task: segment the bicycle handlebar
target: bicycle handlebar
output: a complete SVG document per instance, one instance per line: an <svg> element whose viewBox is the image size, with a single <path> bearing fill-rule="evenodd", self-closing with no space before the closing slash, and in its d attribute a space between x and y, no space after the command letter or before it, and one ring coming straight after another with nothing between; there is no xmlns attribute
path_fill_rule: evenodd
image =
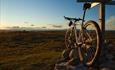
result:
<svg viewBox="0 0 115 70"><path fill-rule="evenodd" d="M79 21L84 19L78 18L74 18L66 17L64 16L65 19L70 21L74 21L72 20L76 21L74 22Z"/></svg>

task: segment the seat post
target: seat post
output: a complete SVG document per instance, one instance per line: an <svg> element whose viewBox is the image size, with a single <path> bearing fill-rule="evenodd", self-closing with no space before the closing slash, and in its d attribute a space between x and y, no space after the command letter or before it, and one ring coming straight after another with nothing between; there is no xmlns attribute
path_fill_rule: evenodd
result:
<svg viewBox="0 0 115 70"><path fill-rule="evenodd" d="M82 26L83 28L84 18L85 20L86 9L84 9L83 17L82 22Z"/></svg>
<svg viewBox="0 0 115 70"><path fill-rule="evenodd" d="M85 18L86 10L91 8L91 3L86 2L83 7L84 12L83 15L82 26L83 28L83 23Z"/></svg>

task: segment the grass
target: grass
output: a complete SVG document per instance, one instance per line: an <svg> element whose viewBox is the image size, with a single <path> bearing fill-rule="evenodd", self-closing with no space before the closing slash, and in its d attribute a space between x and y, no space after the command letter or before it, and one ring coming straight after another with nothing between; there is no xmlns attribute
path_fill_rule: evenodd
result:
<svg viewBox="0 0 115 70"><path fill-rule="evenodd" d="M54 66L54 65L56 62L59 57L60 59L61 52L64 47L64 43L62 45L62 42L64 42L63 36L64 33L62 32L63 33L58 33L58 34L57 36L57 32L46 32L48 33L44 32L1 32L0 35L0 70L53 70Z"/></svg>
<svg viewBox="0 0 115 70"><path fill-rule="evenodd" d="M47 31L31 32L21 31L23 32L19 31L6 31L8 32L2 31L4 32L0 32L0 70L54 70L54 65L59 58L61 57L61 53L62 51L65 47L64 40L64 36L65 32L61 31ZM105 34L106 38L107 39L111 40L114 44L115 46L115 36L114 38L115 33L108 32Z"/></svg>

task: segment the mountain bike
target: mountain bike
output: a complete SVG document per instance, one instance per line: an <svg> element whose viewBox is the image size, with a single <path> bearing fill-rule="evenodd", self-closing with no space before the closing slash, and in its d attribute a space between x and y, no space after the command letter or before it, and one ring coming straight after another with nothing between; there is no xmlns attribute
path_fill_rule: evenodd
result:
<svg viewBox="0 0 115 70"><path fill-rule="evenodd" d="M82 20L81 18L74 18L66 17L64 16L65 19L69 21L69 27L71 28L67 29L67 31L65 35L65 42L66 48L70 48L75 47L78 52L78 54L80 62L85 64L89 66L93 64L96 60L98 57L100 53L101 48L100 47L100 39L101 41L100 35L101 33L99 25L97 24L98 23L92 20L90 20L86 22L85 22L84 18L85 19L86 10L89 9L90 9L91 5L90 3L85 3L83 8L84 12ZM78 22L80 23L81 21L81 24L78 24Z"/></svg>

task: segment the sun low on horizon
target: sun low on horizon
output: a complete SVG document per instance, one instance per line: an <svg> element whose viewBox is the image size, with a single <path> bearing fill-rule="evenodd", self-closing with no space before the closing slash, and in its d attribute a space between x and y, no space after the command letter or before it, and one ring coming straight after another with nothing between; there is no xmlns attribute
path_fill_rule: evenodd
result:
<svg viewBox="0 0 115 70"><path fill-rule="evenodd" d="M15 28L28 28L45 29L64 29L68 27L68 23L64 18L63 16L66 16L80 18L78 17L82 18L83 12L83 3L77 3L76 0L0 0L0 29ZM110 5L108 6L107 4L106 9L106 29L113 30L115 30L115 6ZM93 20L97 22L98 22L98 6L95 7L89 10L88 11L86 15L86 20ZM94 15L95 14L97 15Z"/></svg>

